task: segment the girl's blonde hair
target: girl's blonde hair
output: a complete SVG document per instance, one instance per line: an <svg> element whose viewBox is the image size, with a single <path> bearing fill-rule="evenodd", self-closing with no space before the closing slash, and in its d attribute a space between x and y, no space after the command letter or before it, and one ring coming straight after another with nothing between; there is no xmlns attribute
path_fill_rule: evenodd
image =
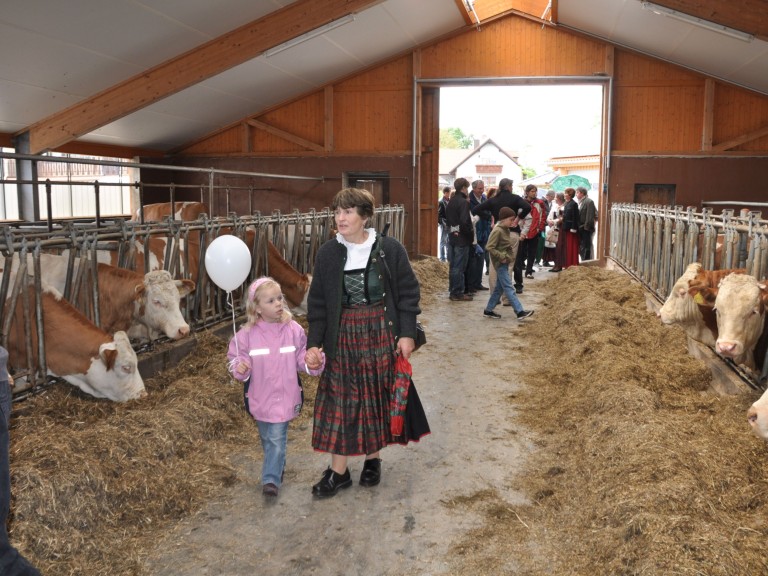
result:
<svg viewBox="0 0 768 576"><path fill-rule="evenodd" d="M251 327L257 324L262 318L257 311L259 299L265 289L269 287L276 287L282 291L279 283L270 277L261 277L252 283L248 288L246 309L247 319L246 327ZM284 323L289 322L292 318L292 314L285 304L285 297L283 294L283 310L280 321Z"/></svg>

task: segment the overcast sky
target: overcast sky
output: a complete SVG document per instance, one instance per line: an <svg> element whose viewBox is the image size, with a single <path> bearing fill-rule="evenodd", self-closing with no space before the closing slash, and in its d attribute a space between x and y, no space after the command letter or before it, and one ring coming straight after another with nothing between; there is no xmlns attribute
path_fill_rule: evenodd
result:
<svg viewBox="0 0 768 576"><path fill-rule="evenodd" d="M526 86L441 88L440 99L440 128L457 127L479 139L486 136L491 138L507 151L518 152L522 166L535 168L539 174L546 170L545 160L554 156L600 154L600 128L602 104L602 87L595 85L579 85L575 86Z"/></svg>

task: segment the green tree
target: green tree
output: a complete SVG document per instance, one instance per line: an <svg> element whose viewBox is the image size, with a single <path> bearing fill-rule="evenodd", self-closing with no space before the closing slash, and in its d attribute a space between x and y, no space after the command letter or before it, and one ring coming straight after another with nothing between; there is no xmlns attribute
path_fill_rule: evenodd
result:
<svg viewBox="0 0 768 576"><path fill-rule="evenodd" d="M529 167L522 167L522 173L523 179L527 179L533 177L537 175L537 173L536 169Z"/></svg>
<svg viewBox="0 0 768 576"><path fill-rule="evenodd" d="M460 128L452 127L450 128L440 129L439 136L440 148L463 149L472 149L474 146L474 137L471 135L466 135Z"/></svg>

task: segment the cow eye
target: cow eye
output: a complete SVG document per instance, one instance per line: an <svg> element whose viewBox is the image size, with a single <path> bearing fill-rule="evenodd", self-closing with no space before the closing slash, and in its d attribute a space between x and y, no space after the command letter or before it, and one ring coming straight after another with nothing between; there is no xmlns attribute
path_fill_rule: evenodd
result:
<svg viewBox="0 0 768 576"><path fill-rule="evenodd" d="M133 372L133 367L130 365L122 365L121 368L124 373L129 374Z"/></svg>
<svg viewBox="0 0 768 576"><path fill-rule="evenodd" d="M159 299L154 299L153 302L154 305L161 307L165 307L162 301L158 300Z"/></svg>

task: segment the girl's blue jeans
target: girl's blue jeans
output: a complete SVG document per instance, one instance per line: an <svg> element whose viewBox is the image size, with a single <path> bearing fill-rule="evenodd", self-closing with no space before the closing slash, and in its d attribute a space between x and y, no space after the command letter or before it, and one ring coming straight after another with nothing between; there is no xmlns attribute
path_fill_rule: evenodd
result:
<svg viewBox="0 0 768 576"><path fill-rule="evenodd" d="M283 472L285 465L287 445L287 433L289 422L272 423L257 421L259 432L264 454L264 459L262 469L262 484L266 484L271 483L279 487L281 484Z"/></svg>

